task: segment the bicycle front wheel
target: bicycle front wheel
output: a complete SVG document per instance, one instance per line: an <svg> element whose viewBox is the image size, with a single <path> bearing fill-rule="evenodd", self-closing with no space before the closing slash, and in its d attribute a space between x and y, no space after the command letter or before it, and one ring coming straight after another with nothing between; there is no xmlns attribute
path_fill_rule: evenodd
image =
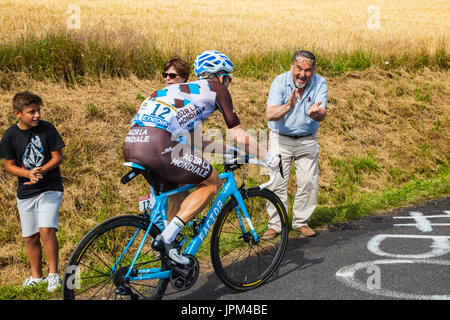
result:
<svg viewBox="0 0 450 320"><path fill-rule="evenodd" d="M244 217L239 211L237 201L233 198L228 201L222 210L214 226L211 242L211 257L214 270L225 285L238 291L244 291L256 288L266 282L277 269L282 260L287 246L288 234L288 217L284 206L279 198L271 190L248 189L244 201L252 224L259 239L254 238ZM277 216L281 223L281 233L273 239L264 239L263 235L268 229L269 216L266 209L270 203L275 207Z"/></svg>
<svg viewBox="0 0 450 320"><path fill-rule="evenodd" d="M124 215L112 218L97 226L84 237L74 251L66 267L63 284L63 300L105 300L128 299L159 299L163 296L169 279L158 279L129 282L124 279L149 225L149 220L141 216ZM159 229L153 225L149 235L142 248L134 266L134 271L138 268L165 268L160 257L151 247L151 240L160 233Z"/></svg>

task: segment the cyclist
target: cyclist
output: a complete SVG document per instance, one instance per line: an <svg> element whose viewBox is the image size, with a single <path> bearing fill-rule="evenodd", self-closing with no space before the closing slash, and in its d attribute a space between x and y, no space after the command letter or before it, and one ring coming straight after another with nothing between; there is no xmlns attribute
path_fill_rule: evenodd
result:
<svg viewBox="0 0 450 320"><path fill-rule="evenodd" d="M220 111L228 128L231 132L236 143L244 148L245 152L257 157L274 170L278 168L279 158L268 153L247 133L241 125L238 117L234 110L231 96L228 87L232 79L233 64L227 56L217 51L208 50L201 53L196 57L194 64L194 72L199 80L186 83L175 84L154 92L142 103L140 109L131 122L132 126L125 140L124 149L124 155L125 161L134 162L149 168L173 188L181 184L194 184L198 187L183 200L176 215L159 236L154 239L152 246L157 250L163 252L174 261L185 265L189 263L189 259L178 252L178 246L174 241L177 235L184 225L201 212L220 189L222 182L218 174L210 164L191 148L185 147L177 140L177 133L181 130L192 132L198 125L209 117L216 110ZM219 151L224 153L233 152L238 150L203 138L201 148L205 148L212 143L220 147Z"/></svg>

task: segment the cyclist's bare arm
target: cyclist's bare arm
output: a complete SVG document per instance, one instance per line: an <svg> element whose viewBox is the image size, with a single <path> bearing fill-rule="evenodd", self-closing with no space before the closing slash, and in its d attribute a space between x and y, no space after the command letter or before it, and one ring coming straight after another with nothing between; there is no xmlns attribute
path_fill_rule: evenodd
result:
<svg viewBox="0 0 450 320"><path fill-rule="evenodd" d="M241 125L238 125L230 129L234 140L238 145L241 150L245 150L245 152L260 159L265 159L267 153L265 149L257 143L257 142L251 135L247 133ZM228 153L231 151L229 146L217 141L213 141L202 136L201 139L202 146L201 144L202 151L209 150L214 150L215 152ZM190 145L198 149L201 148L197 144L195 134L192 134L190 138Z"/></svg>
<svg viewBox="0 0 450 320"><path fill-rule="evenodd" d="M231 132L235 141L241 149L245 150L245 152L260 159L265 159L267 155L267 152L264 147L261 146L251 135L247 133L241 125L238 125L230 129Z"/></svg>

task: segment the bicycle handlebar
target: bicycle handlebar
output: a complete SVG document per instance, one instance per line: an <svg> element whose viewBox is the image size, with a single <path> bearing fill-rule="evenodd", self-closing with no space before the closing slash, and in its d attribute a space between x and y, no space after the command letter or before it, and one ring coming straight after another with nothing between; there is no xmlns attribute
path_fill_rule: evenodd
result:
<svg viewBox="0 0 450 320"><path fill-rule="evenodd" d="M242 161L245 163L262 166L268 168L270 171L269 176L270 174L270 180L260 185L259 186L260 189L264 189L271 185L274 181L276 176L276 172L270 168L267 164L262 161L255 159L257 158L251 158L250 154L240 155L236 155L224 154L225 162L226 165L230 165L231 166L235 165L237 166L243 163L242 162ZM284 178L282 167L281 157L282 156L278 155L280 158L279 169L280 175ZM242 160L242 155L244 157Z"/></svg>

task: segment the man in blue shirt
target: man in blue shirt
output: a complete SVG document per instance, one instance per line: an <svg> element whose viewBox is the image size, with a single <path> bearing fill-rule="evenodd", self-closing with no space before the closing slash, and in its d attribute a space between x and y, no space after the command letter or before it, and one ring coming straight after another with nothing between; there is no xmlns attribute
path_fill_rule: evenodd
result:
<svg viewBox="0 0 450 320"><path fill-rule="evenodd" d="M269 151L273 154L281 154L283 167L284 179L279 174L270 188L278 195L288 209L287 193L290 169L293 160L295 165L297 181L297 192L294 200L292 228L305 236L314 236L316 232L307 225L317 205L318 191L318 164L319 146L317 137L318 123L326 118L328 88L325 79L315 73L316 61L315 57L310 51L297 51L293 56L290 70L276 77L271 86L268 98L266 113L270 130L269 143ZM275 218L275 209L269 205L268 211L271 218L264 239L275 238L281 229L279 222Z"/></svg>

